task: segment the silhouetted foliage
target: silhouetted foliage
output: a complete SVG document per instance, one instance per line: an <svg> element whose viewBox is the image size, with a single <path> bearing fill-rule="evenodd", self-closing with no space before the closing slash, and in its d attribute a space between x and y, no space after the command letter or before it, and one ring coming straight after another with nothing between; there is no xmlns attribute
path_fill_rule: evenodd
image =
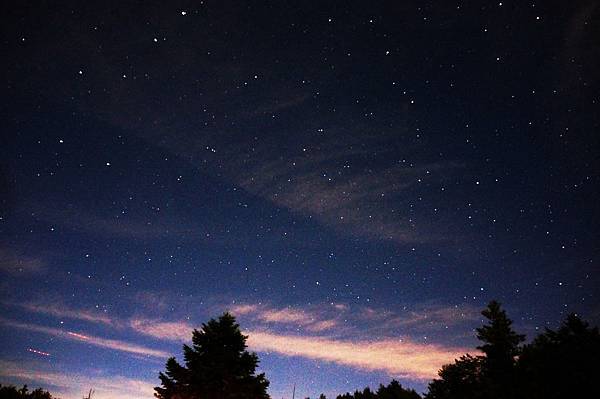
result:
<svg viewBox="0 0 600 399"><path fill-rule="evenodd" d="M440 379L434 379L429 385L429 391L425 398L429 399L474 399L483 398L484 387L482 380L482 365L483 361L482 357L476 357L466 354L452 364L444 365L439 372Z"/></svg>
<svg viewBox="0 0 600 399"><path fill-rule="evenodd" d="M486 398L495 399L514 397L515 381L515 359L520 350L519 344L526 338L512 330L512 323L498 302L492 300L482 312L483 316L489 320L487 324L476 329L477 337L483 343L476 348L483 352L483 356L474 357L469 355L463 356L453 364L443 366L439 373L440 379L434 379L430 384L426 399L459 398L467 399Z"/></svg>
<svg viewBox="0 0 600 399"><path fill-rule="evenodd" d="M600 397L600 386L595 379L600 375L600 336L598 328L590 328L588 324L575 315L570 315L557 331L547 329L545 333L541 334L530 344L525 346L518 362L520 397L533 399L540 398L550 399L571 397L575 398L592 397Z"/></svg>
<svg viewBox="0 0 600 399"><path fill-rule="evenodd" d="M160 399L268 399L267 388L269 383L263 374L255 374L258 363L258 358L256 354L246 351L246 341L247 337L242 334L232 314L224 313L218 320L212 319L207 323L202 325L201 330L194 330L192 334L192 346L183 345L185 366L180 365L173 357L167 361L165 373L160 373L159 377L162 383L162 387L155 387L155 396Z"/></svg>
<svg viewBox="0 0 600 399"><path fill-rule="evenodd" d="M515 396L515 360L520 351L519 345L525 340L525 336L516 333L512 328L512 322L501 308L500 303L492 300L481 314L488 319L488 324L476 329L478 338L483 344L477 347L484 353L482 364L483 393L490 398L510 398Z"/></svg>
<svg viewBox="0 0 600 399"><path fill-rule="evenodd" d="M387 386L381 385L375 393L368 386L362 391L357 390L353 394L349 393L346 393L342 395L338 395L336 399L421 399L420 395L413 390L408 390L402 387L398 381L392 380Z"/></svg>
<svg viewBox="0 0 600 399"><path fill-rule="evenodd" d="M0 399L57 399L48 392L38 388L32 391L29 391L27 385L23 385L23 387L19 389L12 385L4 386L0 384Z"/></svg>
<svg viewBox="0 0 600 399"><path fill-rule="evenodd" d="M415 391L411 389L407 389L403 388L401 384L397 380L393 380L386 386L380 385L376 393L377 399L420 399L420 395L418 395Z"/></svg>
<svg viewBox="0 0 600 399"><path fill-rule="evenodd" d="M439 378L430 383L426 399L544 399L600 397L600 389L593 379L600 373L600 367L597 360L600 356L600 335L597 328L593 328L574 315L569 316L558 331L546 330L545 334L540 334L531 344L520 346L525 337L512 331L512 322L501 308L499 303L492 301L482 313L488 320L488 324L477 329L477 337L483 342L478 348L483 352L482 356L465 355L451 364L443 366L439 373Z"/></svg>

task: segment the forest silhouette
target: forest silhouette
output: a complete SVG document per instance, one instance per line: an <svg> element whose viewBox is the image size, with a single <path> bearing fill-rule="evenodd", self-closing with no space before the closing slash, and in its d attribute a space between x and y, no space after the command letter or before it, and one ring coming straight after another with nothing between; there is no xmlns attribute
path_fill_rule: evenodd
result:
<svg viewBox="0 0 600 399"><path fill-rule="evenodd" d="M421 395L412 389L407 389L394 379L387 385L381 385L374 391L369 388L339 395L335 399L542 399L587 398L600 397L600 386L595 380L600 370L600 335L597 327L592 327L574 314L569 315L557 330L547 329L526 345L524 336L514 331L510 320L498 302L492 300L482 312L487 322L476 330L480 343L478 355L465 354L452 363L442 366L437 377L429 383L427 391ZM269 382L263 373L256 373L259 362L258 355L247 351L246 339L232 314L225 313L192 331L192 344L183 346L183 365L172 356L166 363L165 370L159 374L160 386L155 387L155 397L159 399L270 399L267 390ZM41 389L30 391L26 387L0 386L0 399L52 399L53 395ZM327 399L322 393L318 399Z"/></svg>

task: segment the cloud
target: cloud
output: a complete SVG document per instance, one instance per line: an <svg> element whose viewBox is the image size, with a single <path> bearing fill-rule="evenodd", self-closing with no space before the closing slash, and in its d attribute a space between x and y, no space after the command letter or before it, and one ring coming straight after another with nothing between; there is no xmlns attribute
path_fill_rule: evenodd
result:
<svg viewBox="0 0 600 399"><path fill-rule="evenodd" d="M229 309L232 312L236 314L234 315L244 315L248 314L253 313L258 309L258 305L243 304L239 304L241 305L235 305Z"/></svg>
<svg viewBox="0 0 600 399"><path fill-rule="evenodd" d="M406 307L400 312L383 311L369 307L365 307L359 310L357 314L359 319L378 323L378 328L385 330L403 328L409 328L414 331L418 331L430 329L437 329L444 327L480 320L480 310L473 306L465 304L451 306L436 304L418 304L410 308Z"/></svg>
<svg viewBox="0 0 600 399"><path fill-rule="evenodd" d="M126 399L136 399L152 397L154 384L149 381L134 379L119 375L106 375L94 376L72 373L51 371L37 365L29 364L25 366L23 364L4 360L0 360L0 376L9 379L17 379L49 389L53 395L65 399L79 399L86 394L90 388L94 389L94 399L111 399L116 397ZM51 389L58 388L58 390Z"/></svg>
<svg viewBox="0 0 600 399"><path fill-rule="evenodd" d="M51 304L29 303L8 303L12 306L18 306L30 312L38 313L48 315L59 318L66 318L85 321L88 322L103 324L110 326L119 326L117 320L113 319L106 315L100 313L87 310L74 310L63 304L59 305L55 303Z"/></svg>
<svg viewBox="0 0 600 399"><path fill-rule="evenodd" d="M130 327L137 332L146 335L161 339L179 341L183 342L189 340L192 332L195 327L190 324L183 322L162 322L154 320L138 318L135 318L130 321Z"/></svg>
<svg viewBox="0 0 600 399"><path fill-rule="evenodd" d="M467 352L466 348L433 341L429 342L406 335L407 331L414 332L443 330L443 326L452 325L478 319L478 311L467 305L445 306L438 304L422 304L406 307L400 313L367 307L354 308L345 304L325 304L306 307L277 307L267 304L242 303L229 307L229 311L243 320L244 334L248 336L248 344L251 350L333 363L364 371L382 371L393 377L423 380L434 377L440 367ZM112 319L106 320L89 318L89 321L128 328L139 334L161 340L183 343L190 340L192 330L199 327L188 321L163 320L138 316L127 319ZM105 339L75 332L0 320L5 324L17 327L139 355L163 358L170 356L164 352L131 344L126 342ZM55 314L54 310L31 306L27 309ZM78 315L80 311L65 309L63 313Z"/></svg>
<svg viewBox="0 0 600 399"><path fill-rule="evenodd" d="M296 327L301 327L309 331L318 332L332 329L338 326L338 321L332 318L327 319L323 319L323 314L307 310L290 307L278 308L265 305L247 304L240 304L230 308L231 312L236 315L249 316L254 320L256 320L267 323L290 325Z"/></svg>
<svg viewBox="0 0 600 399"><path fill-rule="evenodd" d="M321 304L309 306L303 308L285 307L276 307L265 303L255 304L241 303L228 308L232 313L254 325L260 326L269 325L277 325L293 327L296 331L301 329L311 332L328 332L338 334L349 333L354 336L389 335L393 335L400 331L410 330L413 334L430 330L438 330L464 323L480 320L480 313L477 308L466 304L454 305L447 305L430 303L407 306L398 311L393 311L362 306L351 307L346 304ZM361 325L360 329L354 327Z"/></svg>
<svg viewBox="0 0 600 399"><path fill-rule="evenodd" d="M365 371L383 371L394 377L418 379L428 379L434 377L441 366L453 360L466 352L465 348L449 348L442 345L420 343L407 338L386 338L375 340L343 340L322 336L302 336L276 333L271 331L245 330L244 334L248 336L248 346L252 351L275 353L285 356L298 357L329 362ZM175 323L152 320L139 320L131 325L140 333L160 339L180 342L189 340L190 333L194 326L184 322Z"/></svg>
<svg viewBox="0 0 600 399"><path fill-rule="evenodd" d="M82 110L110 123L190 163L190 167L221 181L236 185L270 203L316 221L345 235L387 240L400 243L429 242L455 238L446 231L452 228L447 219L455 220L452 199L446 196L439 199L441 211L434 213L410 206L422 195L419 188L439 186L461 166L447 157L453 153L444 135L434 129L421 132L421 118L415 118L415 108L397 99L382 103L378 97L354 98L349 90L336 101L324 100L328 95L316 89L322 82L308 80L299 86L277 78L282 73L289 73L289 66L294 65L297 55L283 62L262 64L270 73L257 73L257 78L249 80L248 71L262 68L240 59L233 66L230 59L205 58L188 44L181 42L169 50L189 61L179 66L170 65L176 78L168 89L159 85L138 85L134 79L113 80L121 69L119 59L81 51L77 53L82 63L97 66L85 74L87 88L100 94L107 85L112 87L110 95L87 96L87 100L76 103ZM118 234L162 235L162 228L148 232L146 225L129 225L124 220L104 222L98 219L97 229ZM32 47L27 61L44 59L49 48L68 55L71 51L41 40ZM160 76L165 68L163 56L145 66L149 76ZM95 39L87 32L79 32L72 39L83 48L90 48ZM70 84L56 84L64 90L61 97L77 96L80 90ZM201 91L188 91L189 82L200 75L204 77ZM163 104L178 103L177 112L165 112ZM44 93L48 86L35 80L30 83ZM81 221L88 226L96 225L92 217ZM239 90L227 89L241 86L245 83L242 97ZM186 92L186 101L181 101L181 92ZM65 79L63 74L56 74L57 80ZM430 198L429 203L436 204L435 198ZM136 46L152 45L135 42Z"/></svg>
<svg viewBox="0 0 600 399"><path fill-rule="evenodd" d="M465 353L466 349L458 348L447 348L440 345L425 344L416 342L406 338L398 339L381 339L374 341L365 341L361 340L353 341L340 340L323 337L282 335L269 332L255 331L247 331L249 347L256 351L273 352L286 356L301 357L330 362L366 371L383 371L394 377L417 379L429 379L435 376L441 365L448 363Z"/></svg>
<svg viewBox="0 0 600 399"><path fill-rule="evenodd" d="M0 248L0 271L3 272L14 275L29 274L34 274L42 272L45 268L45 262L39 258L28 256L16 251L6 248Z"/></svg>
<svg viewBox="0 0 600 399"><path fill-rule="evenodd" d="M119 214L114 217L101 216L88 210L75 207L61 210L50 208L42 204L36 203L27 205L27 209L35 209L32 213L36 218L71 229L97 235L113 237L132 238L142 240L163 239L169 237L180 237L186 235L193 236L198 229L166 215L154 216L151 222L133 218Z"/></svg>
<svg viewBox="0 0 600 399"><path fill-rule="evenodd" d="M8 319L0 318L0 324L10 327L36 332L53 336L62 339L83 342L90 345L96 346L137 355L165 359L171 355L167 352L142 346L124 341L109 339L71 331L67 331L55 328L42 326L33 324L23 323Z"/></svg>

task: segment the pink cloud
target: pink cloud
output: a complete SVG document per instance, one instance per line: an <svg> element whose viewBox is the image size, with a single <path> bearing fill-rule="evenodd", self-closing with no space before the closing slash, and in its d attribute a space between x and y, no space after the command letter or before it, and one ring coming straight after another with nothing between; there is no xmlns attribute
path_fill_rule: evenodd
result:
<svg viewBox="0 0 600 399"><path fill-rule="evenodd" d="M302 336L285 334L256 330L245 330L244 334L248 336L248 346L252 351L275 353L286 356L299 357L329 362L365 371L383 371L394 377L400 377L416 379L428 379L434 377L441 366L453 360L466 352L465 348L452 348L441 345L420 343L407 338L385 338L371 341L363 340L344 340L322 336ZM146 320L133 323L132 327L142 334L148 335L158 339L182 342L190 339L193 326L185 322L175 323Z"/></svg>
<svg viewBox="0 0 600 399"><path fill-rule="evenodd" d="M269 332L255 331L247 331L248 337L248 345L254 350L264 352L274 352L282 355L308 358L314 360L321 360L368 371L384 371L391 376L418 379L427 379L435 377L441 365L448 363L466 352L464 348L447 348L440 345L425 344L406 339L394 339L388 338L372 341L356 341L340 340L324 337L281 335Z"/></svg>
<svg viewBox="0 0 600 399"><path fill-rule="evenodd" d="M11 320L0 318L0 323L7 326L45 334L68 340L80 341L92 345L105 348L129 353L139 355L158 358L168 358L170 354L163 351L146 347L123 341L98 337L77 332L67 331L55 328L23 323Z"/></svg>

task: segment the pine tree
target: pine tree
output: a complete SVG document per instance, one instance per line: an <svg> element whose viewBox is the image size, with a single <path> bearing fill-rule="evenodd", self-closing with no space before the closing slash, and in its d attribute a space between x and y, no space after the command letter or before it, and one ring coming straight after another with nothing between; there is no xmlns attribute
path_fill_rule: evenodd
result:
<svg viewBox="0 0 600 399"><path fill-rule="evenodd" d="M577 316L572 314L565 321L557 331L548 329L531 343L524 347L517 364L520 382L520 398L535 399L584 398L600 397L600 386L595 380L600 373L600 333L597 327L592 328Z"/></svg>
<svg viewBox="0 0 600 399"><path fill-rule="evenodd" d="M247 337L242 334L233 316L225 312L218 320L213 319L202 325L201 330L194 330L192 334L192 346L183 345L185 366L180 365L173 357L167 360L165 373L159 373L162 387L155 387L155 396L160 399L270 399L266 391L269 383L264 374L256 374L256 369L259 361L257 355L246 351L246 341Z"/></svg>
<svg viewBox="0 0 600 399"><path fill-rule="evenodd" d="M484 398L483 394L484 388L481 378L482 357L475 357L467 354L458 359L452 364L444 365L439 372L439 379L435 379L429 384L426 399L480 399Z"/></svg>
<svg viewBox="0 0 600 399"><path fill-rule="evenodd" d="M485 355L483 360L482 369L483 376L486 381L487 395L491 398L509 398L514 397L514 393L515 383L514 378L515 360L520 351L520 345L525 339L524 335L518 334L512 329L512 320L509 319L499 303L495 301L491 301L486 308L482 311L482 315L488 319L488 324L476 329L477 333L477 338L484 343L478 347Z"/></svg>

